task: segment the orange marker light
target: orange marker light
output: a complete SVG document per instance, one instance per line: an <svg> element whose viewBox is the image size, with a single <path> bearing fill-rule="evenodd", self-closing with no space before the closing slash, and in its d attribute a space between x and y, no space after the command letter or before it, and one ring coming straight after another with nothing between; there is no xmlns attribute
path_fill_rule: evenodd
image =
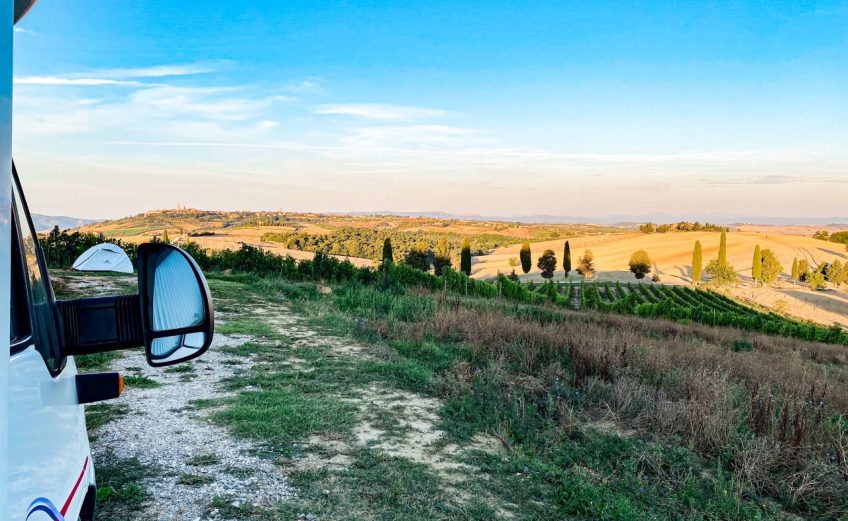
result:
<svg viewBox="0 0 848 521"><path fill-rule="evenodd" d="M124 388L124 378L123 374L119 373L118 376L118 396L121 396L123 392Z"/></svg>

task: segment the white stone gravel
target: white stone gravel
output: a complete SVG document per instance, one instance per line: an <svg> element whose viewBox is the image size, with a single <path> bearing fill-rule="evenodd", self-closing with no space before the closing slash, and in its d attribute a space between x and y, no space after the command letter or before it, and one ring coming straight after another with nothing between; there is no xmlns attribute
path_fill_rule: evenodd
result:
<svg viewBox="0 0 848 521"><path fill-rule="evenodd" d="M241 345L252 338L216 334L211 349L200 358L193 361L195 378L182 382L181 376L188 373L166 373L163 368L152 368L147 365L143 350L136 350L113 362L112 369L128 374L140 374L156 380L162 386L152 389L139 389L128 386L123 396L111 403L127 405L128 413L113 420L96 431L92 447L95 463L98 456L110 451L119 458L136 458L159 469L159 475L146 479L145 486L153 497L136 519L176 520L215 519L217 513L207 514L209 504L216 495L235 503L268 506L293 497L284 469L269 460L252 455L260 446L233 437L225 429L215 425L207 418L211 410L198 410L190 407L190 401L200 399L217 399L233 395L222 387L221 381L239 372L248 370L252 364L249 357L234 357L219 351L223 347ZM215 480L208 484L193 486L178 484L179 476L184 473L209 476ZM192 466L185 462L197 455L216 455L220 462L207 466ZM237 358L242 364L233 366L222 362Z"/></svg>

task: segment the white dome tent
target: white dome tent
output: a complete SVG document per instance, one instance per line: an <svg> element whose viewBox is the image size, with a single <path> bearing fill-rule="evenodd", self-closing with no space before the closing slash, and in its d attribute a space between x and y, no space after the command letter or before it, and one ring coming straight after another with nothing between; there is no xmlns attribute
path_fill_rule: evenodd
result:
<svg viewBox="0 0 848 521"><path fill-rule="evenodd" d="M72 269L79 271L109 271L125 273L133 273L133 266L129 258L124 250L115 244L107 243L101 243L90 248L80 255L73 264Z"/></svg>

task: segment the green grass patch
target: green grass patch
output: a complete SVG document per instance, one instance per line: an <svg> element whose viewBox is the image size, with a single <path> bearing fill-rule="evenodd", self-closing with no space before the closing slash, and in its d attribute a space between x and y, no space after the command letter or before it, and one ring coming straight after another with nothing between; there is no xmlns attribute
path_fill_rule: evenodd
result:
<svg viewBox="0 0 848 521"><path fill-rule="evenodd" d="M286 450L293 441L307 438L311 433L322 432L349 432L355 421L355 407L330 396L324 396L317 394L308 394L294 388L280 388L271 390L242 392L228 401L230 407L212 415L213 420L228 427L237 435L272 443L280 450Z"/></svg>
<svg viewBox="0 0 848 521"><path fill-rule="evenodd" d="M120 521L136 518L140 509L149 499L150 495L141 482L146 478L155 475L157 469L143 464L136 458L123 459L119 458L112 453L105 453L95 459L97 478L97 521Z"/></svg>
<svg viewBox="0 0 848 521"><path fill-rule="evenodd" d="M128 406L125 404L101 403L96 403L85 406L86 422L87 430L91 432L115 419L128 414Z"/></svg>
<svg viewBox="0 0 848 521"><path fill-rule="evenodd" d="M112 361L122 358L125 355L119 351L106 352L84 355L75 355L74 359L77 369L80 373L99 372L108 371Z"/></svg>
<svg viewBox="0 0 848 521"><path fill-rule="evenodd" d="M194 364L189 363L184 363L172 366L171 366L164 369L164 372L172 374L174 373L178 374L183 373L191 373L195 372Z"/></svg>
<svg viewBox="0 0 848 521"><path fill-rule="evenodd" d="M124 375L124 383L127 388L149 389L156 388L162 386L159 382L143 375Z"/></svg>
<svg viewBox="0 0 848 521"><path fill-rule="evenodd" d="M221 462L220 457L214 454L200 454L194 456L185 462L186 464L192 466L208 466L215 465Z"/></svg>
<svg viewBox="0 0 848 521"><path fill-rule="evenodd" d="M212 408L221 405L221 400L215 399L196 399L194 400L190 400L188 406L196 410L200 410Z"/></svg>
<svg viewBox="0 0 848 521"><path fill-rule="evenodd" d="M276 338L280 336L280 332L272 325L262 318L246 317L228 321L216 327L216 333L225 334L235 334L251 336L259 338Z"/></svg>
<svg viewBox="0 0 848 521"><path fill-rule="evenodd" d="M179 484L189 486L200 486L214 482L213 476L188 473L184 473L179 476L177 483Z"/></svg>

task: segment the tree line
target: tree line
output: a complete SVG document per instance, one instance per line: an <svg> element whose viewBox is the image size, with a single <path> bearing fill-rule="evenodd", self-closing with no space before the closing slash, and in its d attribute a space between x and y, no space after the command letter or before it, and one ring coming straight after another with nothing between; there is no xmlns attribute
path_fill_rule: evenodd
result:
<svg viewBox="0 0 848 521"><path fill-rule="evenodd" d="M404 231L376 230L365 228L344 227L327 234L314 234L296 231L286 232L268 232L261 236L261 241L282 243L289 249L312 252L321 251L328 254L365 258L379 261L384 258L381 246L387 238L392 242L394 255L393 262L401 261L411 252L418 253L437 250L444 242L453 251L459 251L467 240L473 255L480 255L491 249L516 243L517 239L499 234L480 234L470 238L457 234L419 231Z"/></svg>
<svg viewBox="0 0 848 521"><path fill-rule="evenodd" d="M265 276L280 276L288 280L379 285L388 289L393 285L424 287L432 291L447 291L487 298L497 297L524 303L570 306L570 299L564 297L554 288L555 284L549 280L550 290L540 293L500 273L493 282L469 278L471 255L470 245L465 244L460 252L462 271L455 270L449 265L443 266L440 275L419 269L405 262L395 263L391 240L383 242L384 259L377 268L355 266L348 260L342 260L317 251L312 259L297 260L288 255L281 255L243 243L237 250L209 250L192 241L184 242L180 246L193 257L204 271ZM67 268L75 259L70 252L83 251L92 245L106 240L127 248L128 253L135 259L136 247L95 234L55 230L41 242L49 268ZM781 327L767 332L838 343L848 344L848 335L839 329L825 328L811 324L801 324L782 319ZM698 319L710 320L716 325L733 325L737 327L762 330L777 320L757 316L743 321L733 313L723 315L710 312ZM666 302L652 307L643 305L625 309L618 305L602 311L635 313L645 316L694 319L695 315L678 318L679 307ZM588 270L586 257L592 253L587 250L578 262L578 270ZM547 249L540 258L550 259L552 251Z"/></svg>
<svg viewBox="0 0 848 521"><path fill-rule="evenodd" d="M729 231L728 227L712 224L708 222L703 224L699 222L688 222L682 221L677 223L663 224L658 225L652 222L644 223L638 227L640 232L647 233L689 232L692 231L707 231L724 232Z"/></svg>
<svg viewBox="0 0 848 521"><path fill-rule="evenodd" d="M844 244L848 250L848 231L843 231L831 233L825 230L820 230L813 235L813 238L837 243Z"/></svg>

